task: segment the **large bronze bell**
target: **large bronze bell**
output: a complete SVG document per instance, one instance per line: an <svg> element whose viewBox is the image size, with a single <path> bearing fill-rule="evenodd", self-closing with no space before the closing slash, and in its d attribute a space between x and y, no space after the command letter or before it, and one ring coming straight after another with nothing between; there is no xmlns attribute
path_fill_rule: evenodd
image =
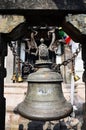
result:
<svg viewBox="0 0 86 130"><path fill-rule="evenodd" d="M40 61L36 62L36 68L38 68L38 70L36 72L29 74L28 79L28 88L26 96L23 102L22 102L18 105L16 109L19 114L28 119L37 120L54 120L63 118L69 115L72 111L72 105L66 101L63 95L61 84L62 82L62 78L61 74L52 70L51 67L52 63L47 60L38 60Z"/></svg>
<svg viewBox="0 0 86 130"><path fill-rule="evenodd" d="M37 71L33 73L28 76L28 88L26 96L24 101L18 105L17 109L18 113L26 118L30 119L43 120L52 120L59 119L63 118L67 116L71 113L72 109L72 108L71 104L66 101L63 95L61 86L62 78L60 74L51 70L49 67L50 65L50 63L41 63L41 62L37 64L39 68L38 71Z"/></svg>

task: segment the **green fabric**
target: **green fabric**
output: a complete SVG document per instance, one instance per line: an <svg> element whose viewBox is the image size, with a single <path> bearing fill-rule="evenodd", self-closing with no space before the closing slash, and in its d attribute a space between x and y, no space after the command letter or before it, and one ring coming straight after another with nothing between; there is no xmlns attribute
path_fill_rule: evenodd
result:
<svg viewBox="0 0 86 130"><path fill-rule="evenodd" d="M63 30L59 30L58 34L59 32L59 37L62 38L66 37L67 35Z"/></svg>
<svg viewBox="0 0 86 130"><path fill-rule="evenodd" d="M60 30L59 33L60 38L64 37L64 31Z"/></svg>

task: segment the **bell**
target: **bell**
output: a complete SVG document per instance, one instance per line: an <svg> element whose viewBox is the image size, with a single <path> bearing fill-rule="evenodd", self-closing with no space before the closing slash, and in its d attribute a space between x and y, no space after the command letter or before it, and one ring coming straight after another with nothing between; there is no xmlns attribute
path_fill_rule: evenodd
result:
<svg viewBox="0 0 86 130"><path fill-rule="evenodd" d="M14 73L12 77L13 82L14 84L17 80L16 74Z"/></svg>
<svg viewBox="0 0 86 130"><path fill-rule="evenodd" d="M61 74L54 71L50 68L50 67L52 63L50 62L46 62L38 61L40 62L36 63L36 67L39 69L36 72L29 74L27 81L28 81L28 88L26 96L23 102L20 103L16 108L16 112L18 113L22 116L28 119L37 120L54 120L63 118L69 115L72 111L72 105L66 101L66 100L63 95L61 84L62 83L62 79Z"/></svg>
<svg viewBox="0 0 86 130"><path fill-rule="evenodd" d="M23 82L22 76L19 74L18 73L18 77L17 82Z"/></svg>
<svg viewBox="0 0 86 130"><path fill-rule="evenodd" d="M74 75L74 80L75 82L79 80L81 78L77 75Z"/></svg>

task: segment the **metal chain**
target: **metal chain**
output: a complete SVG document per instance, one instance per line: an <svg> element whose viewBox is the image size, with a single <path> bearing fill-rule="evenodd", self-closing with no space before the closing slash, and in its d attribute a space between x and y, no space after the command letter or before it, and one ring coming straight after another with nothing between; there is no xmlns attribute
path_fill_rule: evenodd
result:
<svg viewBox="0 0 86 130"><path fill-rule="evenodd" d="M63 66L67 66L67 63L68 65L71 61L73 63L75 59L78 55L78 53L79 53L81 48L81 44L79 44L79 47L75 50L77 51L73 53L71 58L68 59L64 61L60 64L53 63L53 66L52 64L51 69L55 70L55 71L60 73L60 68L63 64Z"/></svg>
<svg viewBox="0 0 86 130"><path fill-rule="evenodd" d="M64 61L60 64L58 65L60 66L64 65L65 66L71 62L75 60L75 59L78 55L80 51L81 47L81 44L79 44L79 46L76 50L76 52L74 52L72 57Z"/></svg>
<svg viewBox="0 0 86 130"><path fill-rule="evenodd" d="M59 69L62 65L67 66L67 64L70 64L68 63L73 62L78 55L81 49L81 44L79 44L79 46L76 50L72 55L72 57L64 61L60 64L53 64L51 68L55 70L59 70ZM19 62L23 64L22 60L19 58L16 52L17 51L13 51L15 50L11 44L10 48L13 53L13 55L17 56L17 60L21 61Z"/></svg>

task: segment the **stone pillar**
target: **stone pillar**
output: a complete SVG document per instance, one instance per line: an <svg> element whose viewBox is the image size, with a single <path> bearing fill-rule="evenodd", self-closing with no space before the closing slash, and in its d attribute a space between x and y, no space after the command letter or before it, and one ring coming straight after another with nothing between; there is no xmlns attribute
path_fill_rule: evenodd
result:
<svg viewBox="0 0 86 130"><path fill-rule="evenodd" d="M6 83L12 83L13 69L13 56L12 52L9 47L8 45L8 55L5 59L5 65L7 72L7 76L4 81Z"/></svg>
<svg viewBox="0 0 86 130"><path fill-rule="evenodd" d="M82 44L82 59L84 63L84 67L83 80L85 83L85 93L84 91L85 95L85 103L83 105L83 121L82 130L85 130L86 128L86 45L85 41L86 43L85 39ZM86 36L85 35L85 37L86 37Z"/></svg>
<svg viewBox="0 0 86 130"><path fill-rule="evenodd" d="M6 77L6 69L4 67L4 61L5 57L7 54L7 45L5 40L6 38L4 34L0 33L0 130L5 130L5 108L6 104L5 106L6 102L5 104L4 91L4 77Z"/></svg>

